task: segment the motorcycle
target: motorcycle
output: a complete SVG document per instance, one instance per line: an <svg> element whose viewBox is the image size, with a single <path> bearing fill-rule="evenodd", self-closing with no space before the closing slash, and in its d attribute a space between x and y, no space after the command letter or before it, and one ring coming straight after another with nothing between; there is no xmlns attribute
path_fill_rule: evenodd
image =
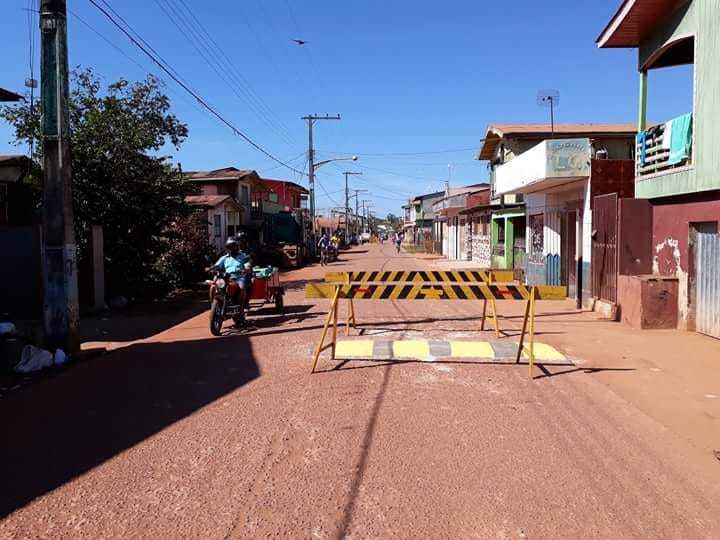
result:
<svg viewBox="0 0 720 540"><path fill-rule="evenodd" d="M236 325L242 324L245 318L245 306L238 303L234 300L238 297L239 287L238 283L227 274L217 274L212 281L208 281L210 288L210 299L211 303L210 316L210 332L215 336L220 336L223 323L227 320L232 318Z"/></svg>

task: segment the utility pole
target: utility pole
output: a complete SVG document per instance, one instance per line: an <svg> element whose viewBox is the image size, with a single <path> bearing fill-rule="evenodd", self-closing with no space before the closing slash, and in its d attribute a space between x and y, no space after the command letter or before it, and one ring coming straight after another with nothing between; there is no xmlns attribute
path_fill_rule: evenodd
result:
<svg viewBox="0 0 720 540"><path fill-rule="evenodd" d="M79 318L76 249L74 229L71 186L72 182L69 133L69 115L68 100L69 94L66 15L66 0L41 0L40 15L41 47L41 83L43 174L43 232L44 252L43 271L45 284L43 318L47 344L50 348L61 347L70 354L79 350L78 322Z"/></svg>
<svg viewBox="0 0 720 540"><path fill-rule="evenodd" d="M312 226L312 232L313 240L315 237L315 159L313 143L313 127L315 122L319 120L340 120L340 115L331 116L327 114L323 116L317 115L308 115L301 118L308 122L308 168L309 188L310 214Z"/></svg>
<svg viewBox="0 0 720 540"><path fill-rule="evenodd" d="M371 200L367 199L366 199L362 201L363 210L362 215L362 232L365 232L366 228L367 211L366 204L371 202Z"/></svg>
<svg viewBox="0 0 720 540"><path fill-rule="evenodd" d="M354 175L359 176L363 174L360 172L354 172L344 171L345 181L345 240L346 244L349 243L349 216L350 212L349 201L349 193L348 176Z"/></svg>
<svg viewBox="0 0 720 540"><path fill-rule="evenodd" d="M358 223L359 211L359 193L367 192L369 190L357 189L353 189L354 193L353 197L355 198L355 214L356 220L355 235L359 235L361 231Z"/></svg>

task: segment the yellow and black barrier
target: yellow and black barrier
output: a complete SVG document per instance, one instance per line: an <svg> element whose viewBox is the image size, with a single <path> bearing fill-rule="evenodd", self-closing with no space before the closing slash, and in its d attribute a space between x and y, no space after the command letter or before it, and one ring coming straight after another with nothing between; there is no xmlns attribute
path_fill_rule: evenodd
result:
<svg viewBox="0 0 720 540"><path fill-rule="evenodd" d="M555 286L527 286L519 284L495 284L483 283L461 284L431 283L390 283L386 284L368 283L307 283L304 296L308 299L326 298L331 299L338 293L339 299L360 300L528 300L534 290L537 300L564 300L566 296L566 288Z"/></svg>
<svg viewBox="0 0 720 540"><path fill-rule="evenodd" d="M423 283L476 283L480 282L511 283L515 281L515 272L511 270L466 270L444 271L429 271L411 270L409 271L364 271L342 272L330 272L325 275L325 282L336 283L386 283L390 282Z"/></svg>
<svg viewBox="0 0 720 540"><path fill-rule="evenodd" d="M564 300L567 296L567 289L563 286L528 286L520 284L501 284L482 282L474 282L458 284L448 283L362 283L346 282L342 283L307 283L305 292L308 299L327 298L331 300L331 306L323 328L322 334L314 355L312 370L314 374L321 352L331 348L331 358L335 359L337 340L338 314L338 304L341 299L349 300L346 333L349 333L350 324L355 325L354 300L481 300L490 301L496 332L499 335L495 304L499 300L521 300L526 302L524 318L516 359L519 363L524 347L525 334L529 332L529 370L531 378L534 365L535 301L540 300ZM324 342L332 325L332 340L327 346ZM485 308L483 314L483 326L485 319Z"/></svg>

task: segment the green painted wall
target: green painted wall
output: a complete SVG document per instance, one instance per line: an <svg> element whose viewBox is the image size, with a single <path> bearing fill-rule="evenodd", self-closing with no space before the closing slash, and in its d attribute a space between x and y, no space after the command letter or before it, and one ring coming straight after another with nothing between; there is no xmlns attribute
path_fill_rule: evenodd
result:
<svg viewBox="0 0 720 540"><path fill-rule="evenodd" d="M668 21L639 47L639 66L643 65L651 55L670 39L690 34L695 34L695 88L693 129L694 135L693 166L687 170L661 175L640 181L636 185L636 197L649 198L720 189L720 2L713 0L691 0L672 15ZM656 121L669 119L650 119Z"/></svg>
<svg viewBox="0 0 720 540"><path fill-rule="evenodd" d="M499 227L499 222L504 222L505 229L504 248L504 255L492 255L492 264L493 268L502 269L512 269L512 260L515 235L515 224L509 219L523 214L512 213L507 215L499 214L501 215L494 214L491 223L491 242L493 246L498 245Z"/></svg>

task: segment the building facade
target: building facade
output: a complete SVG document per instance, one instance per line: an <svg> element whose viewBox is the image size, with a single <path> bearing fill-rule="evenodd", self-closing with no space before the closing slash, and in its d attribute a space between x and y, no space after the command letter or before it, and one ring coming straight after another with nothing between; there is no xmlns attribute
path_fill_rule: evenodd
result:
<svg viewBox="0 0 720 540"><path fill-rule="evenodd" d="M632 286L638 275L647 274L676 281L677 290L665 296L672 299L677 327L720 338L720 153L716 150L720 137L720 31L720 6L719 2L694 0L658 2L647 0L624 0L597 40L599 48L634 48L638 53L639 106L635 171L635 195L638 199L629 211L623 212L622 200L619 207L620 225L619 253L636 252L639 265L633 265L618 277L619 303L623 312L646 308ZM662 68L679 69L679 65L692 68L691 89L692 101L683 115L650 126L647 121L648 89L653 83L655 70ZM622 229L625 219L640 223L632 234L624 234ZM621 258L619 266L626 266Z"/></svg>
<svg viewBox="0 0 720 540"><path fill-rule="evenodd" d="M514 207L497 209L493 215L492 243L494 247L493 265L500 268L524 268L526 281L531 284L566 285L570 296L587 303L594 295L591 270L592 250L592 197L606 193L618 193L624 196L632 196L631 159L634 149L634 126L629 124L560 124L555 126L526 124L516 125L490 125L478 158L489 160L494 194L498 197L516 196ZM524 200L523 208L516 204Z"/></svg>

